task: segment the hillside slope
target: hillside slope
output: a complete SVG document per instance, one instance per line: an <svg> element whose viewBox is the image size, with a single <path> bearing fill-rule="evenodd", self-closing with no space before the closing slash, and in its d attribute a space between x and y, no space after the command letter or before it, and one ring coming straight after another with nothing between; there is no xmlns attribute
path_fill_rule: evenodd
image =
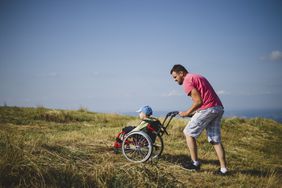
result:
<svg viewBox="0 0 282 188"><path fill-rule="evenodd" d="M206 142L205 133L198 139L199 155L202 165L201 171L195 173L186 171L181 168L181 164L190 160L182 131L186 124L188 119L177 119L173 120L168 130L170 135L164 137L165 147L163 155L159 160L142 164L133 164L129 162L120 154L114 154L112 148L115 136L123 126L139 123L137 118L112 114L100 114L81 109L76 111L56 110L41 108L0 107L0 187L120 187L256 187L280 187L282 183L282 152L281 148L282 142L282 125L269 119L242 119L234 118L222 120L222 131L223 141L226 151L230 175L225 177L217 176L212 173L218 169L218 163L212 146Z"/></svg>

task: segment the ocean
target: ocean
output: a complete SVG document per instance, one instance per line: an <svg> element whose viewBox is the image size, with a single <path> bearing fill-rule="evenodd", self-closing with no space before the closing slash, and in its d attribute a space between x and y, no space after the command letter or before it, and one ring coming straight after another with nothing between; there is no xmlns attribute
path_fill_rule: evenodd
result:
<svg viewBox="0 0 282 188"><path fill-rule="evenodd" d="M224 116L227 117L232 117L249 118L254 118L258 117L272 119L278 122L282 123L282 109L264 109L260 110L257 109L253 110L226 110Z"/></svg>
<svg viewBox="0 0 282 188"><path fill-rule="evenodd" d="M243 118L258 118L256 117L271 119L276 121L282 123L282 109L265 109L257 110L259 109L245 110L233 110L225 109L224 116L224 118L234 117ZM154 114L155 117L162 117L166 115L169 111L155 111ZM128 112L124 113L121 113L125 115L135 116L139 115L135 112Z"/></svg>

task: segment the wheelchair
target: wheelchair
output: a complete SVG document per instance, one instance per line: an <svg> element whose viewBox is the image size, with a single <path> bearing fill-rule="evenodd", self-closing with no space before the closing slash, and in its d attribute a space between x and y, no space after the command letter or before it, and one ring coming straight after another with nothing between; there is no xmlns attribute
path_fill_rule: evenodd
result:
<svg viewBox="0 0 282 188"><path fill-rule="evenodd" d="M158 126L160 126L158 130L146 133L147 132L141 131L131 132L125 136L123 140L121 150L122 148L122 152L126 159L132 162L136 163L140 163L148 161L150 159L157 159L162 153L164 148L163 135L166 134L168 135L167 128L171 121L179 112L177 111L173 111L168 113L167 114L163 122Z"/></svg>

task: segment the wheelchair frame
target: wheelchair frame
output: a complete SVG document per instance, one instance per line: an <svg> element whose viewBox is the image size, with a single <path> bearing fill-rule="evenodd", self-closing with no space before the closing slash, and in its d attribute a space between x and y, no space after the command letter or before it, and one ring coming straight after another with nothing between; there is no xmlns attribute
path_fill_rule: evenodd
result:
<svg viewBox="0 0 282 188"><path fill-rule="evenodd" d="M154 142L152 140L149 135L145 132L141 131L131 132L124 137L122 144L122 152L126 159L132 162L136 163L140 163L148 161L150 159L155 159L159 157L162 153L164 148L164 143L162 137L165 134L169 135L168 134L167 130L166 130L169 125L171 121L179 112L177 111L173 111L168 113L163 121L163 123L161 123L160 128L158 131L153 131L152 133L156 135L156 138Z"/></svg>

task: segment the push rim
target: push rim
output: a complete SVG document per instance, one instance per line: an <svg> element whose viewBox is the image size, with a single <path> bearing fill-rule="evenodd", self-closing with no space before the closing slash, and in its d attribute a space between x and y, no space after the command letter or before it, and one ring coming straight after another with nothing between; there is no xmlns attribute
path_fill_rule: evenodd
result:
<svg viewBox="0 0 282 188"><path fill-rule="evenodd" d="M129 134L128 134L123 141L122 146L122 150L123 154L129 161L137 163L141 163L146 161L151 157L152 153L152 142L148 135L142 132L133 132Z"/></svg>

